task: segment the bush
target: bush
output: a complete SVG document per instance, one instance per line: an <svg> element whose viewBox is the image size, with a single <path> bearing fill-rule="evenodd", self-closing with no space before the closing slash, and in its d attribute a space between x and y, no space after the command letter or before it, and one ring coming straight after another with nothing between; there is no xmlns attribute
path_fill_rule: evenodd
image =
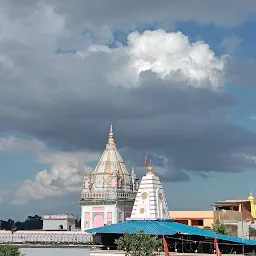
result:
<svg viewBox="0 0 256 256"><path fill-rule="evenodd" d="M123 250L127 253L124 254L127 256L151 256L155 255L154 252L162 250L162 240L157 238L156 236L152 236L143 233L145 232L141 231L140 232L133 234L128 233L124 233L124 235L114 242L117 244L117 249L119 250Z"/></svg>
<svg viewBox="0 0 256 256"><path fill-rule="evenodd" d="M0 256L20 256L22 255L18 247L13 245L0 245Z"/></svg>

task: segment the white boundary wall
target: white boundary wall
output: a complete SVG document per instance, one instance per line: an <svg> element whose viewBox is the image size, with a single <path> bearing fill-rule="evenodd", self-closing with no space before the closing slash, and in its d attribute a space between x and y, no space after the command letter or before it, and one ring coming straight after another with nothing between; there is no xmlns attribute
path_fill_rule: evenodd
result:
<svg viewBox="0 0 256 256"><path fill-rule="evenodd" d="M42 242L46 242L67 243L91 243L93 240L92 235L88 233L78 232L73 232L65 231L61 232L51 231L17 231L12 234L11 231L0 231L0 243L14 242L18 243L33 242L31 243Z"/></svg>

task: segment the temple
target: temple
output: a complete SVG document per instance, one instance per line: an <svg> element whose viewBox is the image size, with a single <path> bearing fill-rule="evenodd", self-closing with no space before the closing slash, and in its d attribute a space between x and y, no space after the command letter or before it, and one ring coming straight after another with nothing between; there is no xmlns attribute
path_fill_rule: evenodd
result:
<svg viewBox="0 0 256 256"><path fill-rule="evenodd" d="M118 151L115 143L112 124L111 125L108 138L108 142L104 151L94 171L88 170L83 180L83 188L81 194L81 199L79 202L81 206L81 230L99 227L106 225L118 223L123 221L131 215L132 208L138 189L138 179L134 171L128 172L123 160Z"/></svg>
<svg viewBox="0 0 256 256"><path fill-rule="evenodd" d="M169 213L167 203L161 183L158 176L154 174L152 165L150 160L146 175L142 177L142 178L136 198L133 208L132 213L130 220L142 219L146 220L146 219L150 220L159 219L169 219Z"/></svg>
<svg viewBox="0 0 256 256"><path fill-rule="evenodd" d="M253 218L256 218L256 207L254 198L252 194L252 191L250 191L250 195L249 195L248 199L250 203L250 208L251 214Z"/></svg>

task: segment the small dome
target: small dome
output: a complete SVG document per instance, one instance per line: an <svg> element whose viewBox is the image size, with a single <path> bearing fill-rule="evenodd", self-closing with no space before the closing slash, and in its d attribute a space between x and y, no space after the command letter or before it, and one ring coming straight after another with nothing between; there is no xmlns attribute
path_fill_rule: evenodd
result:
<svg viewBox="0 0 256 256"><path fill-rule="evenodd" d="M253 201L254 199L253 194L252 196L252 191L250 191L250 196L248 198L249 201Z"/></svg>

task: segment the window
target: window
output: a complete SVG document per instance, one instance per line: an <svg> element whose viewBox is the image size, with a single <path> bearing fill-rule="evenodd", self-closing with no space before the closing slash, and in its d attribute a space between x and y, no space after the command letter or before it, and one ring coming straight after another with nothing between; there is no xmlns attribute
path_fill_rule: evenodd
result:
<svg viewBox="0 0 256 256"><path fill-rule="evenodd" d="M204 224L203 220L198 220L198 226L203 226Z"/></svg>
<svg viewBox="0 0 256 256"><path fill-rule="evenodd" d="M203 226L204 225L203 220L204 219L197 219L199 220L195 219L197 220L193 219L195 220L192 219L191 221L191 225L194 226Z"/></svg>

